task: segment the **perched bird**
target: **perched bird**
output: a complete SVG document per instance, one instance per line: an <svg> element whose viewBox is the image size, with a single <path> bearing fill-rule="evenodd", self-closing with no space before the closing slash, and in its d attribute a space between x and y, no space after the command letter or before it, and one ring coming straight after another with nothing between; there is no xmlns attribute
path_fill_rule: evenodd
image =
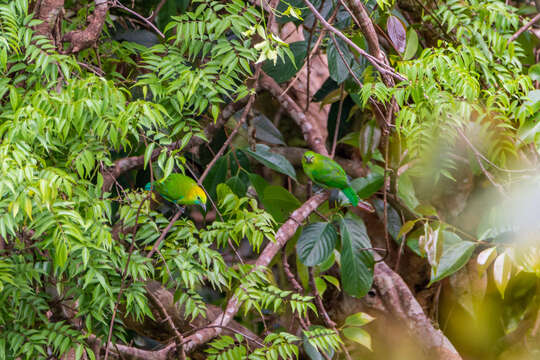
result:
<svg viewBox="0 0 540 360"><path fill-rule="evenodd" d="M147 183L145 187L146 191L154 190L167 200L179 205L200 205L205 211L207 199L206 194L202 188L191 178L182 174L176 173L172 173L164 180L153 183L155 184Z"/></svg>
<svg viewBox="0 0 540 360"><path fill-rule="evenodd" d="M302 157L302 163L304 171L309 178L316 184L326 188L336 188L341 190L349 200L353 206L358 207L359 199L354 189L351 187L346 174L342 167L335 161L325 156L308 150Z"/></svg>

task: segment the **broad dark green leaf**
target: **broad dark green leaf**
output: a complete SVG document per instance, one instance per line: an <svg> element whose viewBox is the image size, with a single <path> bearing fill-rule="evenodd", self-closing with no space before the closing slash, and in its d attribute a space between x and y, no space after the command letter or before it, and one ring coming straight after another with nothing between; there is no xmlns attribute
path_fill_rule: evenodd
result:
<svg viewBox="0 0 540 360"><path fill-rule="evenodd" d="M328 77L318 90L313 96L312 101L315 102L319 102L326 98L326 96L336 89L338 89L339 85L330 77Z"/></svg>
<svg viewBox="0 0 540 360"><path fill-rule="evenodd" d="M270 185L264 188L263 195L261 201L266 211L271 214L278 223L282 223L286 221L292 212L298 208L302 204L293 195L284 188L280 186Z"/></svg>
<svg viewBox="0 0 540 360"><path fill-rule="evenodd" d="M263 141L271 144L282 145L286 145L284 141L283 136L280 132L275 126L266 116L261 114L261 115L255 117L252 121L255 127L256 132L255 133L256 138Z"/></svg>
<svg viewBox="0 0 540 360"><path fill-rule="evenodd" d="M260 175L252 173L249 173L248 176L251 183L255 189L259 198L262 202L264 194L264 191L267 186L269 186L269 183L263 178Z"/></svg>
<svg viewBox="0 0 540 360"><path fill-rule="evenodd" d="M338 44L341 56L333 41L330 41L327 50L328 66L330 77L334 80L339 84L343 83L350 75L347 65L352 69L354 59L346 43L345 43L340 39L336 37L336 43Z"/></svg>
<svg viewBox="0 0 540 360"><path fill-rule="evenodd" d="M235 175L240 177L240 178L246 185L250 180L247 174L252 172L250 161L247 155L242 151L237 149L237 150L229 152L228 158L230 170L230 174L233 176Z"/></svg>
<svg viewBox="0 0 540 360"><path fill-rule="evenodd" d="M462 240L459 236L454 233L447 231L443 231L444 238L442 255L439 261L436 273L432 269L430 282L429 285L441 280L448 276L449 276L456 272L468 262L476 246L476 243Z"/></svg>
<svg viewBox="0 0 540 360"><path fill-rule="evenodd" d="M379 190L383 185L384 181L384 177L382 174L371 172L366 177L354 179L351 183L351 185L361 199L367 199Z"/></svg>
<svg viewBox="0 0 540 360"><path fill-rule="evenodd" d="M365 123L360 132L359 141L359 148L362 159L365 165L371 159L373 154L379 146L381 138L381 131L374 119Z"/></svg>
<svg viewBox="0 0 540 360"><path fill-rule="evenodd" d="M265 61L262 67L263 71L274 79L276 82L281 83L285 82L291 79L302 67L307 54L307 41L300 41L289 44L289 48L294 56L294 63L286 54L282 60L279 56L275 64L270 60Z"/></svg>
<svg viewBox="0 0 540 360"><path fill-rule="evenodd" d="M349 215L340 221L340 230L342 239L341 260L341 281L344 290L352 296L360 298L367 294L372 285L373 279L373 272L374 262L372 254L366 249L372 247L365 226L361 219L353 215Z"/></svg>
<svg viewBox="0 0 540 360"><path fill-rule="evenodd" d="M387 208L388 232L395 241L399 241L398 235L402 226L402 221L400 216L398 212L389 204L387 204ZM379 199L373 199L373 203L375 207L377 215L381 221L384 219L384 204L383 200Z"/></svg>
<svg viewBox="0 0 540 360"><path fill-rule="evenodd" d="M247 187L243 180L238 176L234 176L232 177L226 181L226 183L237 196L241 197L245 196L247 189Z"/></svg>
<svg viewBox="0 0 540 360"><path fill-rule="evenodd" d="M258 161L264 165L274 170L289 176L295 180L296 180L296 174L294 168L288 160L282 155L271 152L269 147L265 145L261 144L256 144L256 151L246 148L244 151Z"/></svg>
<svg viewBox="0 0 540 360"><path fill-rule="evenodd" d="M296 248L299 259L307 266L314 266L322 263L328 258L334 249L338 235L337 232L332 224L327 222L310 223L303 228L302 232L296 244Z"/></svg>
<svg viewBox="0 0 540 360"><path fill-rule="evenodd" d="M210 196L214 199L216 199L216 189L218 184L225 182L227 174L227 157L222 157L218 159L212 168L203 182L204 187Z"/></svg>

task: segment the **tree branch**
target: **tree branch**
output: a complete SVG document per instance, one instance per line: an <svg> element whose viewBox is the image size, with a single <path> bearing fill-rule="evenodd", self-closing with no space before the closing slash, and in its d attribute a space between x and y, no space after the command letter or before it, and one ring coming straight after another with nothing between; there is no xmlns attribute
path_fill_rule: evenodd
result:
<svg viewBox="0 0 540 360"><path fill-rule="evenodd" d="M540 20L540 13L539 13L528 22L519 29L516 33L511 36L507 42L507 45L518 37L524 32L532 26L535 25L533 24L539 20Z"/></svg>
<svg viewBox="0 0 540 360"><path fill-rule="evenodd" d="M253 271L258 270L269 265L271 261L277 253L295 233L301 223L319 206L328 198L328 193L314 195L309 199L299 208L293 212L289 218L279 229L276 234L274 242L270 242L265 248L255 263ZM207 342L222 332L222 329L218 327L204 328L186 339L185 349L188 353L194 350L198 346ZM241 304L234 295L229 301L225 311L210 325L215 325L226 326L232 319L239 309Z"/></svg>
<svg viewBox="0 0 540 360"><path fill-rule="evenodd" d="M67 53L76 53L94 45L98 40L105 22L109 6L107 0L95 0L95 6L94 13L88 16L88 24L85 30L75 30L69 32L63 36L62 41L71 43L70 47L67 51Z"/></svg>
<svg viewBox="0 0 540 360"><path fill-rule="evenodd" d="M114 165L101 171L103 178L102 193L110 192L114 183L119 176L126 172L144 166L144 155L136 156L122 158L115 161ZM227 120L229 118L245 104L244 100L238 102L229 104L223 108L216 123L210 122L204 130L206 138L210 141ZM186 147L186 151L197 154L200 146L206 141L199 137L193 137ZM157 148L151 153L151 160L156 160L163 149ZM177 149L181 146L181 139L168 146L169 151Z"/></svg>
<svg viewBox="0 0 540 360"><path fill-rule="evenodd" d="M317 10L309 0L304 0L304 2L314 15L320 22L323 26L325 28L339 37L361 55L365 57L383 76L386 75L393 77L401 81L406 81L407 79L397 72L383 61L376 57L368 53L362 49L358 46L340 31L327 22L321 14Z"/></svg>
<svg viewBox="0 0 540 360"><path fill-rule="evenodd" d="M323 155L328 156L328 152L325 145L325 139L320 132L321 131L308 120L304 112L292 98L288 95L283 93L283 89L276 83L274 79L263 73L260 81L261 87L267 90L276 98L291 117L299 126L301 129L304 137L309 146L315 151Z"/></svg>

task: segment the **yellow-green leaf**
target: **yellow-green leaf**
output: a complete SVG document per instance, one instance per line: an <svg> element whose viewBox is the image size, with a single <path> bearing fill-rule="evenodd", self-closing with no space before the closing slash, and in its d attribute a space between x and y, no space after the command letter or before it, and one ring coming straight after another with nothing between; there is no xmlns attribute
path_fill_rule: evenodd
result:
<svg viewBox="0 0 540 360"><path fill-rule="evenodd" d="M358 343L366 347L371 350L372 350L371 345L371 337L369 333L365 330L357 327L348 327L344 329L343 330L343 335L349 339Z"/></svg>
<svg viewBox="0 0 540 360"><path fill-rule="evenodd" d="M496 259L494 263L493 271L495 284L500 293L502 298L504 299L505 290L511 277L511 273L512 267L511 259L509 257L506 253L501 253Z"/></svg>
<svg viewBox="0 0 540 360"><path fill-rule="evenodd" d="M484 250L478 254L477 260L478 268L478 272L481 273L485 271L495 259L497 256L497 252L496 247L492 247Z"/></svg>
<svg viewBox="0 0 540 360"><path fill-rule="evenodd" d="M403 236L407 234L411 231L414 226L416 222L416 220L411 220L404 223L399 232L397 238L399 239Z"/></svg>
<svg viewBox="0 0 540 360"><path fill-rule="evenodd" d="M367 324L373 321L375 318L366 313L362 312L358 312L347 317L345 321L345 325L359 327Z"/></svg>

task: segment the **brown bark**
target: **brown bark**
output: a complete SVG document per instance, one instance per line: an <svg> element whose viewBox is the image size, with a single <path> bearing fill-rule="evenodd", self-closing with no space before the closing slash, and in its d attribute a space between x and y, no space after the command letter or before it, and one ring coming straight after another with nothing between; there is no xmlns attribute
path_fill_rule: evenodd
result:
<svg viewBox="0 0 540 360"><path fill-rule="evenodd" d="M42 23L35 26L35 30L37 34L45 36L52 40L55 40L53 35L56 24L63 12L64 0L42 0L38 5L35 10L36 14L36 18L43 21Z"/></svg>
<svg viewBox="0 0 540 360"><path fill-rule="evenodd" d="M62 41L71 43L70 47L67 51L67 53L75 53L93 46L98 40L105 22L109 6L107 0L95 0L95 8L93 14L88 16L88 26L83 30L75 30L68 33L63 36Z"/></svg>
<svg viewBox="0 0 540 360"><path fill-rule="evenodd" d="M328 157L328 152L325 145L326 138L321 132L318 126L314 125L312 120L306 116L306 114L294 100L288 94L282 94L283 90L272 78L265 74L263 74L260 81L261 87L269 91L273 96L277 98L281 105L290 116L297 124L301 128L304 138L310 147L315 151Z"/></svg>

